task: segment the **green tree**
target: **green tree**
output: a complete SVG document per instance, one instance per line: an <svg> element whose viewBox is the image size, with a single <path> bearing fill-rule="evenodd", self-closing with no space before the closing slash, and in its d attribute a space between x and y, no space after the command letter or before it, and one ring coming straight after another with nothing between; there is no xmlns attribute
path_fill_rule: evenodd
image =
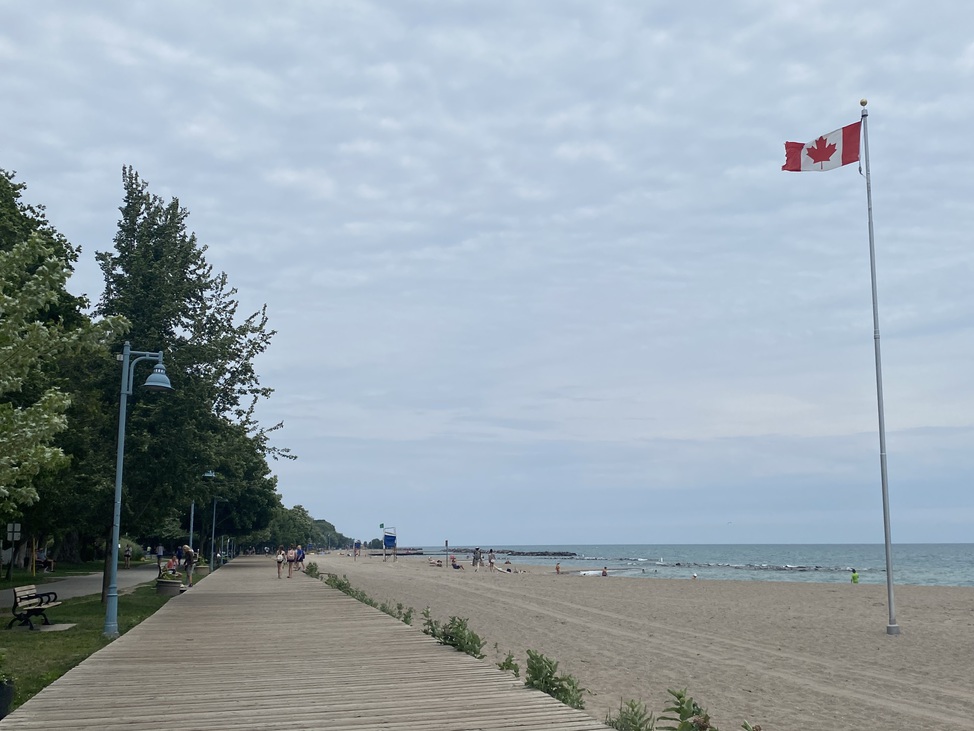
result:
<svg viewBox="0 0 974 731"><path fill-rule="evenodd" d="M314 519L303 506L297 505L290 509L282 507L276 510L270 525L270 538L274 544L288 545L293 544L307 544L315 532Z"/></svg>
<svg viewBox="0 0 974 731"><path fill-rule="evenodd" d="M317 531L314 541L317 545L329 548L345 547L349 545L353 540L337 531L336 527L331 523L326 520L320 519L314 521Z"/></svg>
<svg viewBox="0 0 974 731"><path fill-rule="evenodd" d="M72 401L63 368L63 362L103 351L109 339L125 329L125 319L114 316L93 324L81 311L85 300L68 295L65 286L78 252L47 223L42 207L27 206L21 199L24 184L15 182L12 174L0 170L0 511L9 518L19 514L38 499L38 483L65 469L71 461L55 442L56 435L67 427L67 410Z"/></svg>
<svg viewBox="0 0 974 731"><path fill-rule="evenodd" d="M243 494L256 487L264 493L245 510L246 499L237 514L242 526L248 514L255 520L269 520L268 494L273 488L266 459L291 456L287 451L269 446L268 433L278 426L263 430L254 418L254 406L272 390L261 386L252 362L267 348L272 337L264 308L238 322L236 294L224 273L215 273L204 257L206 249L186 227L188 213L175 198L167 202L148 191L148 186L131 167L123 168L124 197L113 251L96 254L106 285L97 310L100 314L124 316L133 324L129 338L137 349L165 351L167 371L175 391L164 400L148 398L135 391L128 420L122 527L128 534L151 534L161 525L187 516L191 499L205 505L211 497L233 488ZM221 485L206 484L199 476L211 468L226 478Z"/></svg>

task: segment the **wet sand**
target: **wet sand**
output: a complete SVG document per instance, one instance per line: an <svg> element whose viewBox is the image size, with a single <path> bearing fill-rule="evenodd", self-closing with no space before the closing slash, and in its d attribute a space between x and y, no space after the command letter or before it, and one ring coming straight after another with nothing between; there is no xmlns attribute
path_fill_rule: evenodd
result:
<svg viewBox="0 0 974 731"><path fill-rule="evenodd" d="M554 574L551 568L529 567L521 574L430 567L424 558L411 557L383 563L382 558L351 558L334 554L308 557L321 571L347 575L352 584L379 601L401 602L416 609L414 624L419 632L422 610L428 605L434 618L444 620L453 615L469 618L469 627L485 639L486 662L499 662L510 650L524 671L527 648L559 661L559 671L574 675L591 694L586 697L586 711L600 720L623 700L640 699L657 712L667 704L666 690L687 688L721 729L736 729L745 719L765 730L840 731L913 731L939 728L974 729L974 588L897 586L895 591L896 617L903 633L888 637L886 585L648 579Z"/></svg>

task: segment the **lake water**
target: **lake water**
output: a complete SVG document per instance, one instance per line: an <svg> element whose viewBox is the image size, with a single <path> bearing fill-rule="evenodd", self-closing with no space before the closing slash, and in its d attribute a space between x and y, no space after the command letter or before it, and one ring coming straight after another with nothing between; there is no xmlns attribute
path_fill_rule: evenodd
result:
<svg viewBox="0 0 974 731"><path fill-rule="evenodd" d="M695 572L700 579L725 580L849 582L852 567L857 569L862 583L886 583L885 550L883 544L863 544L645 545L528 545L482 546L484 553L491 547L499 554L498 564L509 559L513 563L553 566L560 561L564 567L580 566L587 570L600 570L606 565L611 575L639 578L690 578ZM891 548L894 584L974 586L974 544L899 544ZM568 552L578 554L574 557L508 556L506 551L539 552ZM443 546L424 548L425 553L443 553ZM469 556L458 547L451 550L469 561Z"/></svg>

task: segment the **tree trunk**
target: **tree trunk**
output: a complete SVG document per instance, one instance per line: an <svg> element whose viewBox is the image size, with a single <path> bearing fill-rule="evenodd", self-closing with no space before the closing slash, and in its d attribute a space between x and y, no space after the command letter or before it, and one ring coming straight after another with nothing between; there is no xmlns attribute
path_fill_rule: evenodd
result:
<svg viewBox="0 0 974 731"><path fill-rule="evenodd" d="M80 542L77 530L70 530L64 534L60 542L56 544L54 549L55 553L54 557L58 562L77 563L81 563Z"/></svg>
<svg viewBox="0 0 974 731"><path fill-rule="evenodd" d="M14 559L12 563L21 568L26 568L26 565L29 554L30 545L28 540L22 540L17 545L14 555Z"/></svg>

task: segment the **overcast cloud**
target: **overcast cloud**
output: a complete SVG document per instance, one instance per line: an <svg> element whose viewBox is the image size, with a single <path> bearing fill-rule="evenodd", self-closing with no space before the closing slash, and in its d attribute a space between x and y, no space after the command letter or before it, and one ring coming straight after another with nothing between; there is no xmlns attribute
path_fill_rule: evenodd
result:
<svg viewBox="0 0 974 731"><path fill-rule="evenodd" d="M301 504L348 535L374 538L380 522L397 527L401 545L578 543L879 542L883 540L865 185L855 165L820 174L781 173L784 140L806 141L859 119L861 96L868 100L894 542L969 542L974 524L972 342L974 23L957 2L733 1L707 4L553 0L234 3L60 2L0 7L0 165L28 184L27 200L47 205L51 220L84 254L71 288L96 300L102 287L93 254L111 247L121 201L120 167L131 163L158 195L179 197L212 265L228 274L248 312L266 303L277 337L257 368L276 395L259 410L263 423L286 422L274 441L300 457L274 466L286 505Z"/></svg>

